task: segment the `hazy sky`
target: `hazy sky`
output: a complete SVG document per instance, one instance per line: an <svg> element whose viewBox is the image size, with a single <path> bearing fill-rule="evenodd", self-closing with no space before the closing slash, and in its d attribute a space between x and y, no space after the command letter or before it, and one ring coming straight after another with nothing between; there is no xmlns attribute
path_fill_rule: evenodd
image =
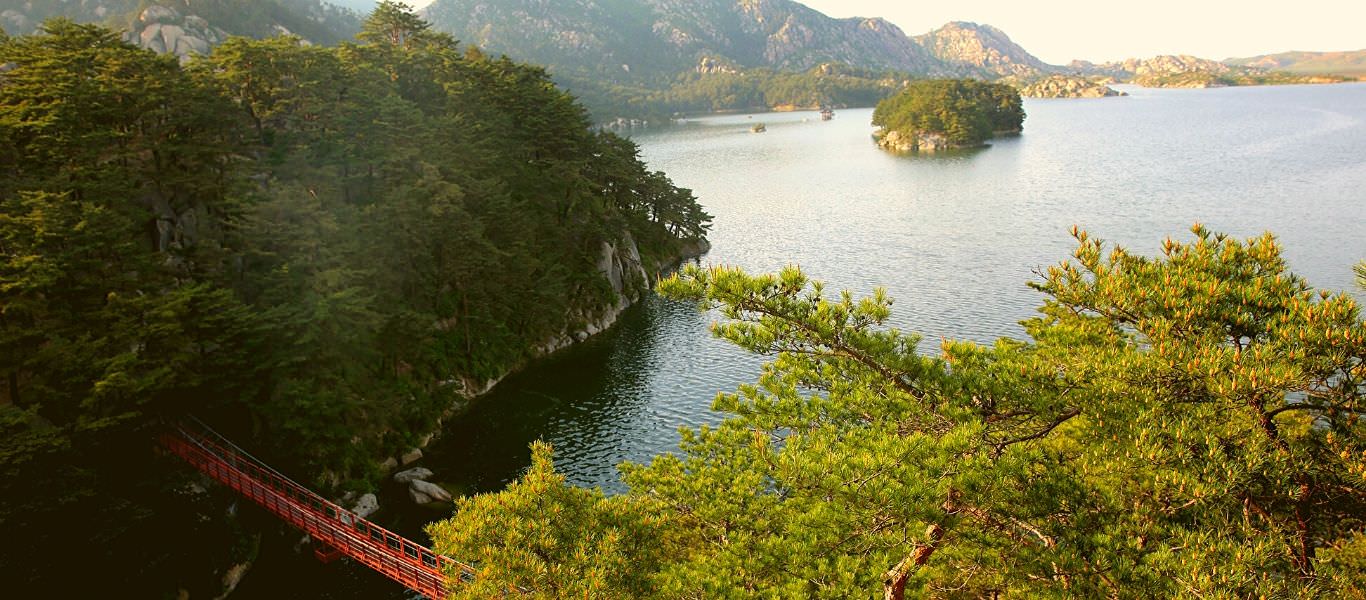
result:
<svg viewBox="0 0 1366 600"><path fill-rule="evenodd" d="M913 2L877 0L806 0L802 3L835 17L882 16L914 36L953 20L987 23L1003 30L1017 43L1048 63L1064 63L1076 58L1100 62L1132 57L1145 58L1160 54L1189 54L1214 59L1298 50L1354 50L1366 48L1366 0L1243 0L1145 0L1141 2L1120 2L1113 0L962 0Z"/></svg>
<svg viewBox="0 0 1366 600"><path fill-rule="evenodd" d="M1076 58L1099 62L1133 57L1144 58L1160 54L1189 54L1214 59L1298 50L1332 51L1366 49L1366 0L1245 0L1145 0L1141 2L1121 2L1114 0L912 0L801 0L805 4L834 17L885 17L911 35L923 33L955 19L990 24L1004 30L1013 40L1044 61L1060 65ZM407 0L421 8L432 0Z"/></svg>

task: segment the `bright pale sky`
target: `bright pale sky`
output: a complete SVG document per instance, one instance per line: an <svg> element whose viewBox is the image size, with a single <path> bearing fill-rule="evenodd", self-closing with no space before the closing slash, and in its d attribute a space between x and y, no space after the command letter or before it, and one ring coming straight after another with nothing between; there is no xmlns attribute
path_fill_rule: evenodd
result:
<svg viewBox="0 0 1366 600"><path fill-rule="evenodd" d="M1189 54L1217 60L1292 50L1331 51L1366 49L1366 0L1145 0L1135 3L1106 0L960 0L916 2L877 0L803 0L804 4L835 17L880 16L898 25L910 35L920 34L955 20L990 24L1006 32L1012 40L1048 63L1061 64L1077 58L1098 62L1128 58L1146 58L1161 54Z"/></svg>
<svg viewBox="0 0 1366 600"><path fill-rule="evenodd" d="M1060 65L1077 58L1099 62L1129 58L1146 58L1161 54L1189 54L1217 60L1292 50L1330 51L1366 49L1366 0L1144 0L1138 3L1112 0L940 0L917 2L906 0L800 0L805 4L834 17L883 17L901 27L909 36L923 33L954 20L986 23L1002 29L1017 43L1046 62ZM433 0L407 0L420 8Z"/></svg>

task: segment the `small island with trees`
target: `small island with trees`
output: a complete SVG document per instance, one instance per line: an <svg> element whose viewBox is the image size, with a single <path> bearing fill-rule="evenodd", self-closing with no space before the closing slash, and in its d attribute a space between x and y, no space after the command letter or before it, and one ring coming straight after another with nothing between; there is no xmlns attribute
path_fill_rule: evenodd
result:
<svg viewBox="0 0 1366 600"><path fill-rule="evenodd" d="M873 135L881 147L898 152L933 152L950 149L980 146L994 136L1020 133L1025 115L1019 92L1011 86L963 79L916 80L898 94L879 102L873 114L872 124L880 128Z"/></svg>

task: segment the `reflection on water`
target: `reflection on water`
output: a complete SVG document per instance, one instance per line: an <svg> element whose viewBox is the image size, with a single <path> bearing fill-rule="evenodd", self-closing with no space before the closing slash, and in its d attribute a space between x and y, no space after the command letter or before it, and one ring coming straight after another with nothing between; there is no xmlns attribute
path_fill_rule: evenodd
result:
<svg viewBox="0 0 1366 600"><path fill-rule="evenodd" d="M1316 286L1340 290L1352 287L1351 266L1366 255L1366 84L1200 90L1128 89L1130 97L1087 100L1028 100L1024 135L995 140L988 149L931 156L897 156L877 149L871 139L870 110L841 110L833 121L821 122L814 112L763 115L767 133L748 132L756 118L735 115L707 118L637 136L647 163L694 191L715 220L712 251L703 261L769 272L794 263L831 286L864 294L881 285L895 298L893 326L924 334L930 352L941 336L986 342L1023 333L1017 322L1030 316L1042 298L1025 286L1038 268L1066 259L1074 246L1067 232L1075 224L1141 252L1155 253L1164 236L1182 237L1194 221L1240 237L1271 230L1281 237L1291 266ZM762 361L709 337L707 316L686 305L653 298L629 310L612 331L513 375L466 414L451 420L424 462L442 480L469 492L498 490L528 466L528 443L543 438L556 446L558 467L574 483L619 492L615 465L675 449L678 429L719 420L708 408L716 394L755 379ZM392 586L355 583L312 597L373 598L395 593ZM433 515L398 512L410 531Z"/></svg>
<svg viewBox="0 0 1366 600"><path fill-rule="evenodd" d="M548 358L509 378L446 428L440 440L430 448L428 463L440 463L443 478L479 491L500 489L529 465L528 444L540 438L556 447L556 460L574 483L620 491L614 466L626 460L641 462L677 442L677 426L715 420L708 408L712 395L693 393L711 386L733 387L741 381L733 376L759 366L760 361L698 332L705 331L706 319L694 306L652 296L624 313L617 327L570 350ZM660 392L678 400L665 403L652 401ZM585 444L586 439L598 439L605 443Z"/></svg>

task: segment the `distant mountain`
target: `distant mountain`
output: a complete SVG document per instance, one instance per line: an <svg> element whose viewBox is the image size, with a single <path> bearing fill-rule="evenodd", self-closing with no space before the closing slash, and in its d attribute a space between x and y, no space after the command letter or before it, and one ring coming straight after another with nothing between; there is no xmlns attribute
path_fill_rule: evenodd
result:
<svg viewBox="0 0 1366 600"><path fill-rule="evenodd" d="M1147 59L1129 59L1124 61L1096 64L1083 61L1074 61L1067 67L1071 73L1084 76L1102 76L1147 87L1207 88L1212 87L1282 84L1332 83L1343 81L1343 77L1332 75L1297 73L1280 70L1269 70L1258 66L1230 64L1186 55L1165 55Z"/></svg>
<svg viewBox="0 0 1366 600"><path fill-rule="evenodd" d="M706 59L741 68L765 67L799 72L830 62L870 69L896 70L921 75L951 74L951 70L889 21L875 18L836 19L789 0L439 0L422 12L435 27L488 50L548 66L558 73L595 74L616 81L668 81L679 73L695 69Z"/></svg>
<svg viewBox="0 0 1366 600"><path fill-rule="evenodd" d="M1103 75L1122 80L1131 80L1189 73L1225 74L1233 70L1230 66L1219 62L1187 55L1162 55L1147 59L1133 59L1097 64L1086 61L1074 61L1068 65L1068 70L1082 75Z"/></svg>
<svg viewBox="0 0 1366 600"><path fill-rule="evenodd" d="M0 24L9 33L19 35L35 32L47 18L64 17L80 22L100 23L126 32L125 38L134 43L159 52L172 53L184 58L197 54L204 54L232 34L258 38L284 34L294 34L312 43L329 45L351 38L359 31L361 20L355 11L320 0L155 0L29 0L18 7L0 11Z"/></svg>
<svg viewBox="0 0 1366 600"><path fill-rule="evenodd" d="M1063 70L1045 63L1014 42L1001 30L991 26L967 22L951 22L942 27L913 39L934 56L951 67L990 78L1009 77L1026 79Z"/></svg>
<svg viewBox="0 0 1366 600"><path fill-rule="evenodd" d="M1226 64L1309 75L1322 74L1344 75L1361 77L1366 75L1366 49L1354 51L1332 52L1290 52L1242 58L1226 59Z"/></svg>

